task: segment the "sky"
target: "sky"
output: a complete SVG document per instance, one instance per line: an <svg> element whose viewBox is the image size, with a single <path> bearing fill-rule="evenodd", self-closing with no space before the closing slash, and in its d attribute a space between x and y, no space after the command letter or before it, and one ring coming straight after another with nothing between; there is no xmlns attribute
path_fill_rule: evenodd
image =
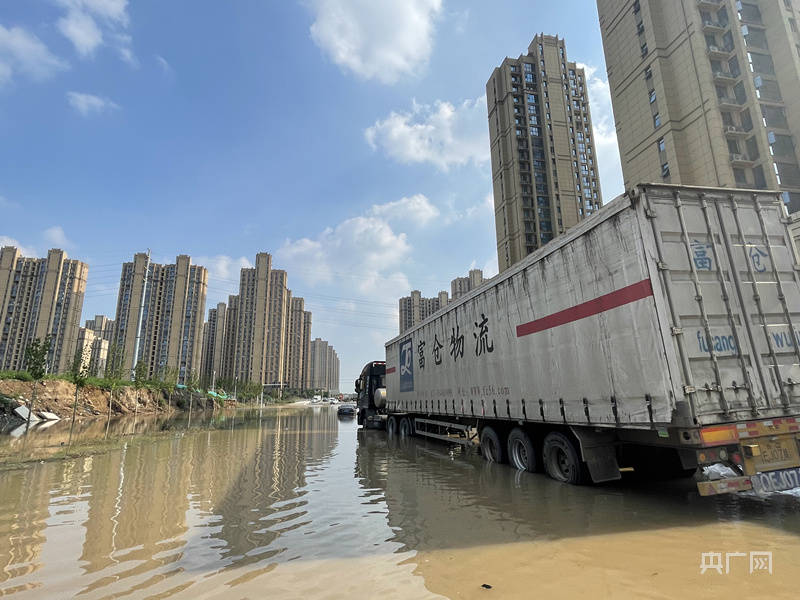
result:
<svg viewBox="0 0 800 600"><path fill-rule="evenodd" d="M485 87L491 72L506 56L519 57L537 32L566 39L568 59L586 66L603 198L607 201L624 191L595 3L590 0L494 0L240 0L225 2L194 0L2 0L0 18L0 245L18 245L26 256L43 256L55 246L90 265L82 319L101 313L114 317L121 263L150 248L156 262L173 262L178 253L209 269L207 309L237 292L239 268L253 264L257 252L271 252L274 268L286 269L293 296L303 296L312 316L312 336L330 340L341 359L341 390L348 393L365 362L384 359L384 343L398 333L398 299L417 288L430 297L473 267L495 276L497 268Z"/></svg>

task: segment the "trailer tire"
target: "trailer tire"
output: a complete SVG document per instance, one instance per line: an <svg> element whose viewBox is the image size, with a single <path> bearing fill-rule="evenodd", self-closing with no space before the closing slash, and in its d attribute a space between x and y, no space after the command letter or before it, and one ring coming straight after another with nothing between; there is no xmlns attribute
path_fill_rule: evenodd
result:
<svg viewBox="0 0 800 600"><path fill-rule="evenodd" d="M402 417L399 422L398 432L400 437L413 437L414 433L413 419L410 417Z"/></svg>
<svg viewBox="0 0 800 600"><path fill-rule="evenodd" d="M391 415L386 419L386 431L389 436L393 436L397 435L398 427L397 420L395 416Z"/></svg>
<svg viewBox="0 0 800 600"><path fill-rule="evenodd" d="M510 432L507 442L507 452L509 464L520 471L536 472L538 467L535 447L529 434L521 428L517 427Z"/></svg>
<svg viewBox="0 0 800 600"><path fill-rule="evenodd" d="M499 435L493 427L487 425L482 428L480 435L480 443L481 453L488 462L502 463L506 463L505 446L501 440Z"/></svg>
<svg viewBox="0 0 800 600"><path fill-rule="evenodd" d="M587 470L581 459L575 444L565 435L559 432L551 432L544 438L543 449L543 462L546 473L554 480L575 485L580 485L587 482Z"/></svg>

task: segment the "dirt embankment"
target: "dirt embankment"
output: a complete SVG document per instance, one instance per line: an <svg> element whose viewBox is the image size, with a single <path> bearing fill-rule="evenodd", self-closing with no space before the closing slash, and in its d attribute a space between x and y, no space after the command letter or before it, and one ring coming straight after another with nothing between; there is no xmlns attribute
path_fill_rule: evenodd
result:
<svg viewBox="0 0 800 600"><path fill-rule="evenodd" d="M112 411L113 415L140 413L151 414L167 410L168 398L163 391L144 389L138 390L126 385L114 391ZM75 398L75 385L64 380L47 380L37 384L34 411L44 410L54 413L62 418L71 417ZM82 417L91 417L108 414L110 391L92 386L86 386L79 391L77 407L77 416ZM33 395L33 383L14 380L0 380L0 395L28 405ZM172 406L173 410L179 398L178 394L173 394ZM137 395L139 400L137 409Z"/></svg>

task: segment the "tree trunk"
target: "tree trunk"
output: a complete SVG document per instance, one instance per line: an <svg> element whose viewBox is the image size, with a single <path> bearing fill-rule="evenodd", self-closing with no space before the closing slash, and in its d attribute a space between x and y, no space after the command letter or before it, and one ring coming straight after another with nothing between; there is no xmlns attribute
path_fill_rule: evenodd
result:
<svg viewBox="0 0 800 600"><path fill-rule="evenodd" d="M106 432L105 434L107 438L109 430L110 425L110 421L113 403L113 386L110 391L108 410L107 421Z"/></svg>
<svg viewBox="0 0 800 600"><path fill-rule="evenodd" d="M73 405L72 420L71 424L68 445L68 449L71 445L71 443L76 415L77 406L78 400L79 388L76 384L75 391L75 397Z"/></svg>
<svg viewBox="0 0 800 600"><path fill-rule="evenodd" d="M26 427L26 434L29 429L31 420L31 415L32 415L36 398L36 390L37 382L38 381L34 380L33 385L31 402L29 408L29 413L27 418Z"/></svg>

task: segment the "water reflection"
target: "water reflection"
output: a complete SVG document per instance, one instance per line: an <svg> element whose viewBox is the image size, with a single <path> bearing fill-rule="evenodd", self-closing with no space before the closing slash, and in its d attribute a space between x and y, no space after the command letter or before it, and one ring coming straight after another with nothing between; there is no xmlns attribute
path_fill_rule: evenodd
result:
<svg viewBox="0 0 800 600"><path fill-rule="evenodd" d="M534 587L547 598L582 592L560 580L566 575L585 586L584 596L611 577L633 595L642 598L654 571L673 582L662 598L684 593L675 582L704 586L707 580L696 580L698 553L710 542L724 551L773 548L784 556L780 572L763 589L778 597L786 581L799 575L784 560L800 551L800 517L797 498L786 495L764 499L740 497L699 498L691 482L656 485L625 481L600 487L572 487L485 463L472 453L421 440L388 439L380 432L358 431L354 421L337 417L335 408L310 407L223 414L201 420L122 420L112 424L107 441L103 422L81 425L78 446L92 449L102 439L102 452L76 458L30 464L0 473L0 596L61 598L162 597L358 597L373 596L407 598L485 594L480 584L490 582L498 595L522 595ZM59 446L68 427L59 424L26 440L43 453ZM0 439L2 452L14 454L21 440ZM657 552L659 568L653 568L653 552Z"/></svg>

